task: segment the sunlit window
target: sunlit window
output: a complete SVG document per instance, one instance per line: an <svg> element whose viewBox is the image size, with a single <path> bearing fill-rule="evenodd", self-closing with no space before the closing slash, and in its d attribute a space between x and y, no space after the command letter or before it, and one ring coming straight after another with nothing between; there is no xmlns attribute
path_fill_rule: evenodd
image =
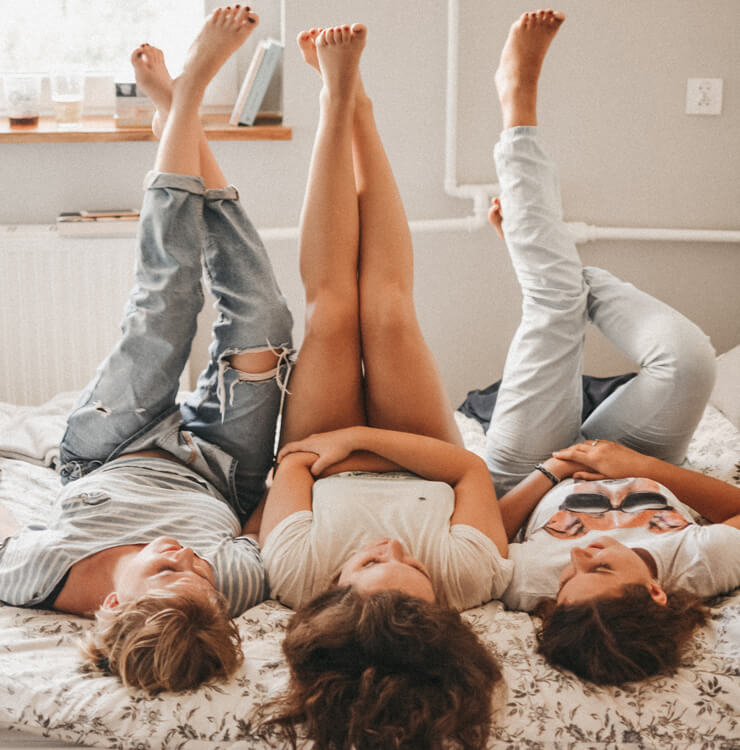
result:
<svg viewBox="0 0 740 750"><path fill-rule="evenodd" d="M22 71L45 72L59 65L80 65L89 71L123 74L130 70L129 58L133 47L145 41L164 49L170 70L175 74L181 69L188 46L203 22L206 6L203 0L0 0L0 71Z"/></svg>
<svg viewBox="0 0 740 750"><path fill-rule="evenodd" d="M226 4L225 0L0 0L0 73L26 72L46 74L58 67L70 66L81 67L88 73L85 90L85 113L104 114L114 111L113 80L132 81L134 75L129 61L132 50L144 41L163 49L170 73L174 76L180 73L188 49L208 13L218 6ZM229 111L258 42L265 37L281 38L283 3L277 0L262 1L257 8L261 18L258 29L225 65L209 86L204 101L204 111ZM41 113L52 113L48 81L42 82ZM0 85L0 115L6 110L4 87ZM274 110L280 110L279 100Z"/></svg>

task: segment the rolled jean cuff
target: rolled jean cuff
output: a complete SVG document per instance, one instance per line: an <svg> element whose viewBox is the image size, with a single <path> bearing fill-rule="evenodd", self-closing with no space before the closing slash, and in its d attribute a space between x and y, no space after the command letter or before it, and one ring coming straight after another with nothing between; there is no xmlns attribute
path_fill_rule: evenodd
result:
<svg viewBox="0 0 740 750"><path fill-rule="evenodd" d="M537 126L516 126L502 131L499 137L498 143L504 146L513 143L516 139L521 137L534 138L538 137L539 129Z"/></svg>
<svg viewBox="0 0 740 750"><path fill-rule="evenodd" d="M147 173L144 179L143 186L144 190L159 188L179 189L197 195L202 195L207 200L239 200L239 194L237 188L232 185L215 189L207 189L202 179L197 176L176 174L152 170Z"/></svg>

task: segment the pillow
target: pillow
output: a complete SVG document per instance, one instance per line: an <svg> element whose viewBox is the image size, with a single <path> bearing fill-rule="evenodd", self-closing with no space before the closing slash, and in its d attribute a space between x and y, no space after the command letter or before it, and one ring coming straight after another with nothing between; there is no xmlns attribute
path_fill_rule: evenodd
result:
<svg viewBox="0 0 740 750"><path fill-rule="evenodd" d="M710 398L710 403L724 414L736 427L740 430L740 344L717 358L717 377L714 389Z"/></svg>

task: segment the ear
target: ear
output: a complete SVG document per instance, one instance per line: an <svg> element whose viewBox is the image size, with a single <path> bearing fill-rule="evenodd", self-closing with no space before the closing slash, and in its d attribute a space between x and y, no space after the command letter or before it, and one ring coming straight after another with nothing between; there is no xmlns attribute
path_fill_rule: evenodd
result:
<svg viewBox="0 0 740 750"><path fill-rule="evenodd" d="M653 600L659 605L664 606L667 604L667 595L663 588L656 582L652 582L647 587L650 594Z"/></svg>
<svg viewBox="0 0 740 750"><path fill-rule="evenodd" d="M110 593L105 597L102 607L109 609L114 609L118 607L120 603L117 593L115 591Z"/></svg>

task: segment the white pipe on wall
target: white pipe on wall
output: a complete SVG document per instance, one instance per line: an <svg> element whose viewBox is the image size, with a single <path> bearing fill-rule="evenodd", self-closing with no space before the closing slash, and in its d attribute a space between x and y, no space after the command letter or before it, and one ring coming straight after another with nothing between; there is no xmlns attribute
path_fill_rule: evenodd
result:
<svg viewBox="0 0 740 750"><path fill-rule="evenodd" d="M444 189L449 196L474 200L473 214L469 218L469 232L485 226L490 198L499 194L499 185L494 183L486 184L457 184L457 135L459 64L459 0L448 0L448 28L445 156L445 168ZM732 243L740 242L740 231L692 229L669 229L600 227L580 222L566 222L577 244L601 240L682 241ZM438 220L435 224L439 225L445 220ZM419 227L419 231L425 231L424 227ZM450 221L460 222L459 218Z"/></svg>

